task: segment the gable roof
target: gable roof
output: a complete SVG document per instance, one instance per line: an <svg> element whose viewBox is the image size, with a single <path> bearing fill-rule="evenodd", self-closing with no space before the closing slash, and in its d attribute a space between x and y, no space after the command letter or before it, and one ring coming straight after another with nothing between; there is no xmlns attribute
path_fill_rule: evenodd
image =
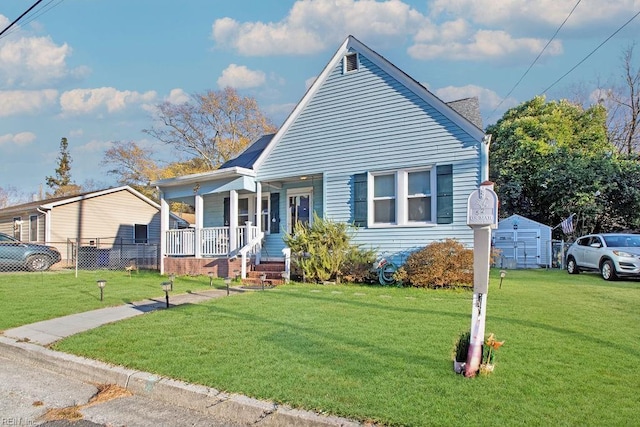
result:
<svg viewBox="0 0 640 427"><path fill-rule="evenodd" d="M252 165L253 169L257 170L265 161L278 143L310 102L336 66L341 62L344 55L350 52L356 52L362 54L381 69L433 107L458 126L477 140L482 141L485 135L482 129L475 123L470 120L443 101L421 84L387 60L382 56L365 45L351 35L349 35L311 86L286 120L282 126L272 138Z"/></svg>
<svg viewBox="0 0 640 427"><path fill-rule="evenodd" d="M80 200L84 200L106 195L122 191L127 191L160 211L160 205L136 190L129 186L121 186L97 191L87 192L72 196L67 196L51 198L8 207L0 209L0 215L23 212L33 210L50 210L55 207L75 202ZM185 222L183 219L171 214L174 219Z"/></svg>

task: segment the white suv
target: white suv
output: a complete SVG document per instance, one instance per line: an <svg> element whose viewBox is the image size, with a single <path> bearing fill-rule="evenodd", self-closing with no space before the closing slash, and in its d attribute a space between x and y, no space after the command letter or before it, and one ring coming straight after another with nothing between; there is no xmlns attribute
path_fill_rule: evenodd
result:
<svg viewBox="0 0 640 427"><path fill-rule="evenodd" d="M568 248L566 266L569 274L576 274L583 270L599 271L604 280L614 280L621 276L640 276L640 234L630 234L608 233L606 234L596 234L580 237Z"/></svg>

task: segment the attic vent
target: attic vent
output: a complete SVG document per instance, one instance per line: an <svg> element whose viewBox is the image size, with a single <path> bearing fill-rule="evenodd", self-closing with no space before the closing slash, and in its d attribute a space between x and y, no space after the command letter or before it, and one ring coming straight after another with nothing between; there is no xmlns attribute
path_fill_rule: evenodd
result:
<svg viewBox="0 0 640 427"><path fill-rule="evenodd" d="M344 58L344 72L346 73L350 72L357 71L359 67L358 57L358 53L349 53L351 54L347 54Z"/></svg>

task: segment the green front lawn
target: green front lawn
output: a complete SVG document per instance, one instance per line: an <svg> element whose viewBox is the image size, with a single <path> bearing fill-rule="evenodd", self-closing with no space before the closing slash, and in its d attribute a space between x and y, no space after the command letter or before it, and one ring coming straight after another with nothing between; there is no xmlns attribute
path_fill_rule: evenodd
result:
<svg viewBox="0 0 640 427"><path fill-rule="evenodd" d="M434 425L635 425L640 389L636 367L640 364L640 281L605 282L596 275L569 276L565 271L534 271L509 271L499 290L497 272L493 271L488 303L487 330L506 343L497 351L495 372L489 376L470 379L452 373L451 350L459 333L470 327L471 296L470 292L354 286L291 285L264 292L244 293L198 305L178 307L141 316L71 337L55 345L56 349L220 389L318 411L391 425L429 426Z"/></svg>
<svg viewBox="0 0 640 427"><path fill-rule="evenodd" d="M169 279L156 272L145 271L133 272L129 278L128 272L104 270L79 271L77 279L73 270L58 270L39 273L0 273L0 331L14 327L39 321L100 308L134 302L146 299L165 296L159 284ZM184 276L176 279L174 283L174 291L180 293L209 287L209 278L205 276L193 277ZM100 279L108 280L104 292L104 300L100 302L100 291L95 282ZM222 279L216 279L214 285L223 286Z"/></svg>

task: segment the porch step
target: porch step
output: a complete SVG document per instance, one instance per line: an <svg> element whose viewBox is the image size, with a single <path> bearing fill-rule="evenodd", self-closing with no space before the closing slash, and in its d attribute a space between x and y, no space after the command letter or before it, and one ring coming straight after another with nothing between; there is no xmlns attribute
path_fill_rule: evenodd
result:
<svg viewBox="0 0 640 427"><path fill-rule="evenodd" d="M257 265L253 265L250 271L247 272L247 276L243 281L243 283L253 285L262 285L262 277L264 274L264 286L274 286L284 284L284 280L282 274L285 270L285 266L284 262L271 261L269 262L263 262Z"/></svg>

